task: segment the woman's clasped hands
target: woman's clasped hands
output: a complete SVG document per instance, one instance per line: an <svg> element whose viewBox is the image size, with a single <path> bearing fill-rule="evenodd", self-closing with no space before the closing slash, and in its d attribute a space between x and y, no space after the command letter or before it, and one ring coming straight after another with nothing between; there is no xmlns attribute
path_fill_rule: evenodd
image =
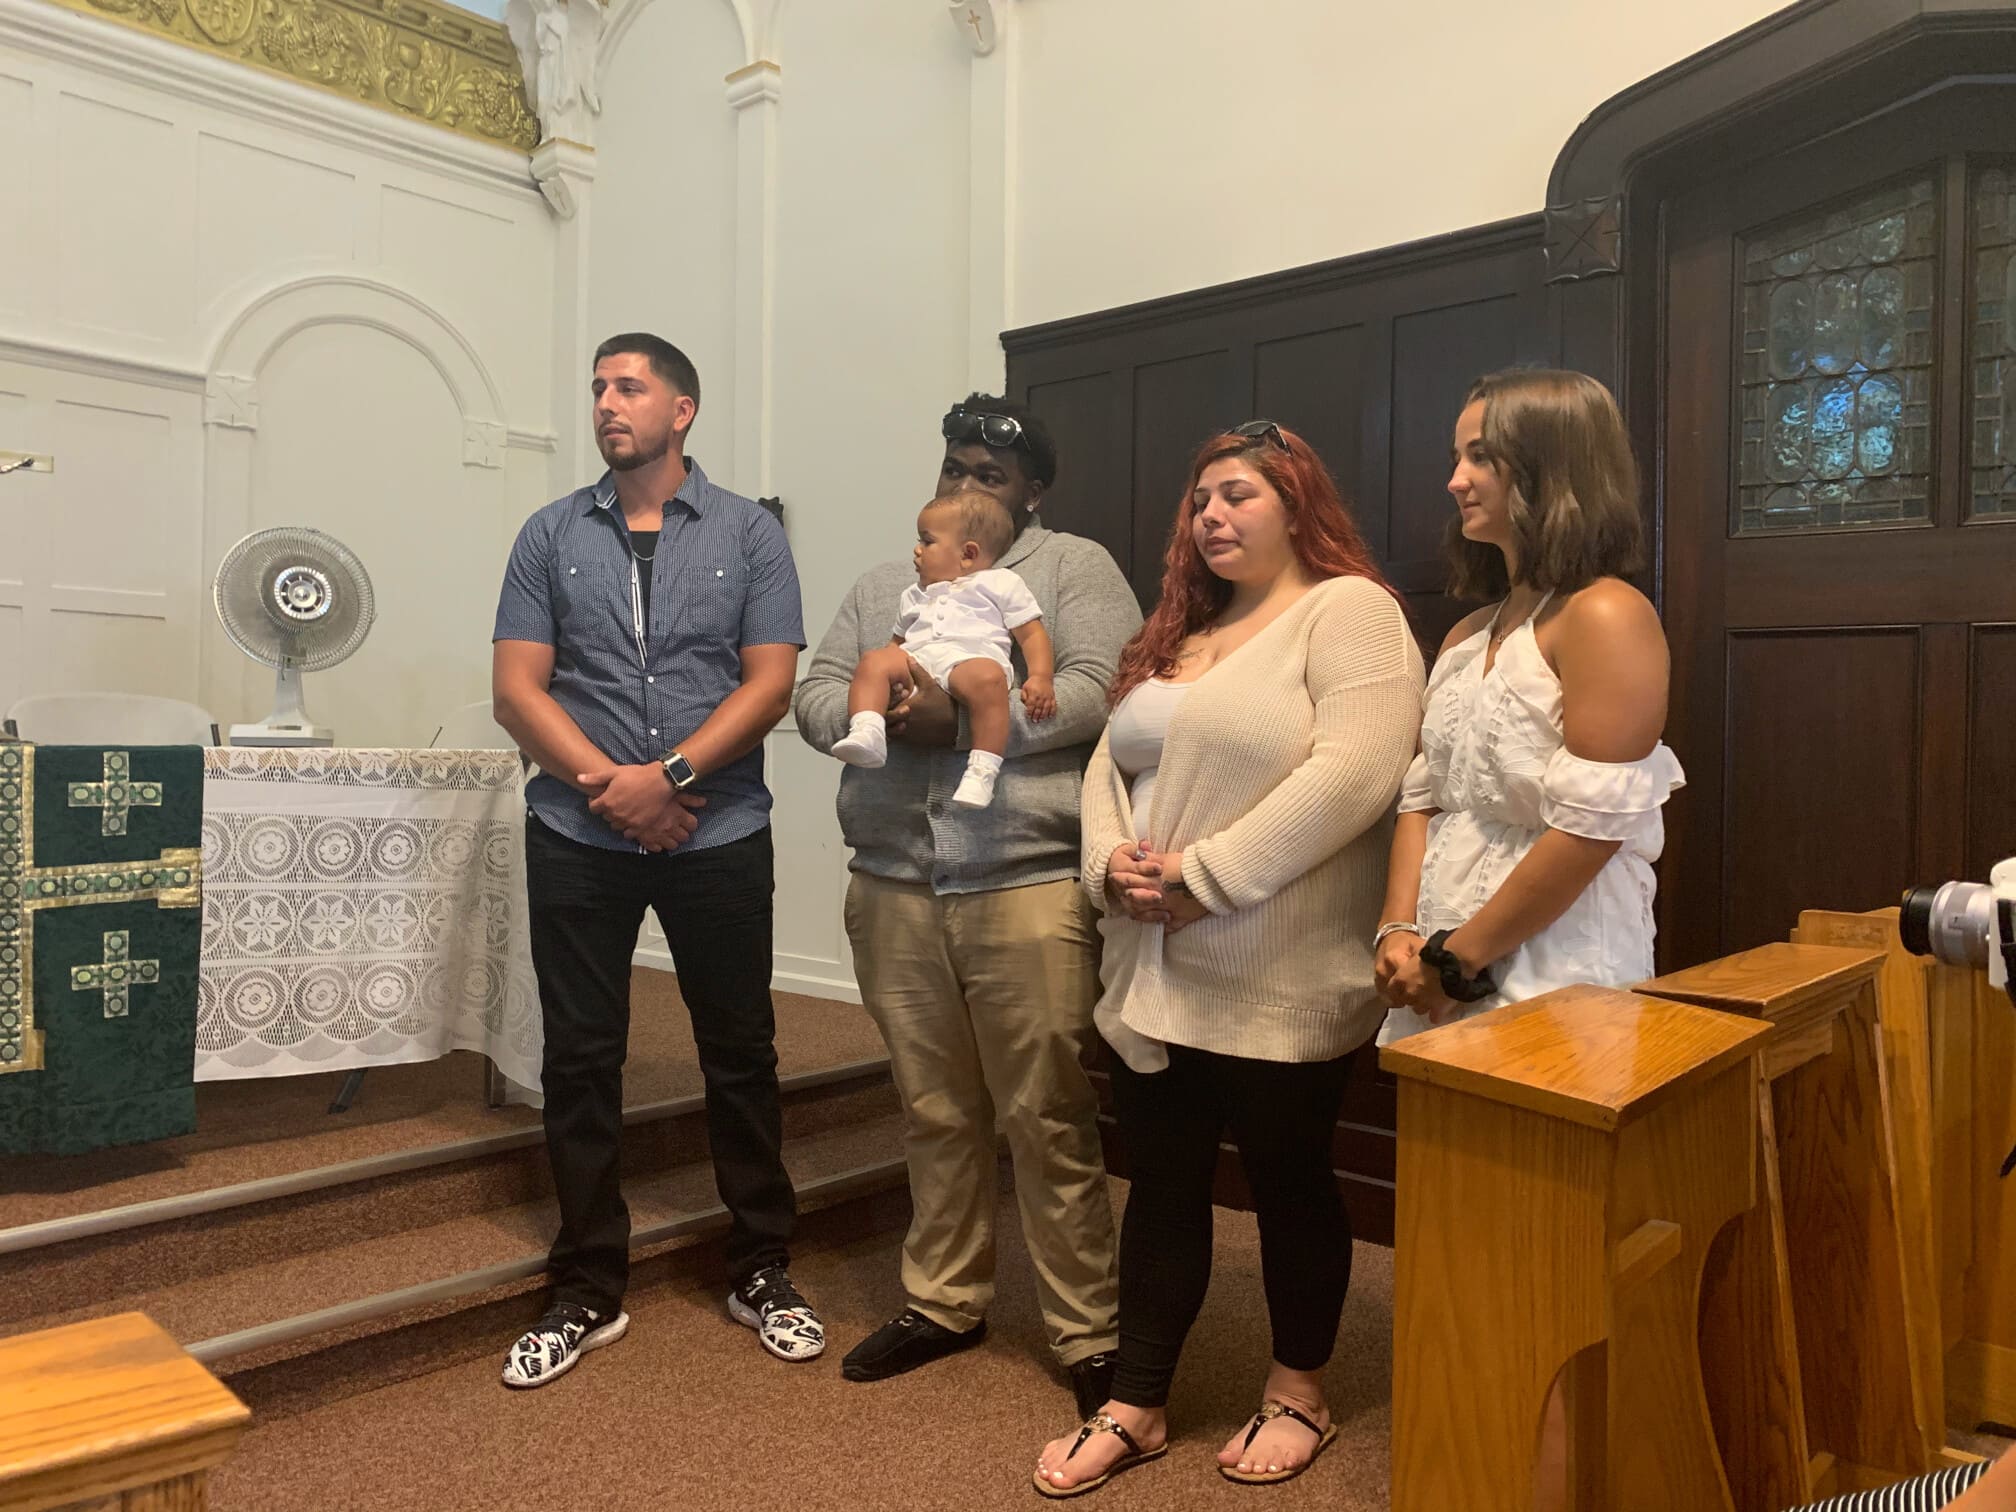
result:
<svg viewBox="0 0 2016 1512"><path fill-rule="evenodd" d="M1419 958L1424 939L1406 930L1394 930L1378 943L1374 960L1374 984L1380 996L1390 1004L1407 1007L1425 1015L1435 1026L1443 1023L1457 1006L1441 989L1439 976L1427 970Z"/></svg>
<svg viewBox="0 0 2016 1512"><path fill-rule="evenodd" d="M1182 852L1156 853L1141 845L1124 844L1117 847L1109 861L1107 884L1109 895L1117 901L1131 919L1144 924L1162 924L1168 932L1174 933L1205 917L1208 912L1182 885Z"/></svg>

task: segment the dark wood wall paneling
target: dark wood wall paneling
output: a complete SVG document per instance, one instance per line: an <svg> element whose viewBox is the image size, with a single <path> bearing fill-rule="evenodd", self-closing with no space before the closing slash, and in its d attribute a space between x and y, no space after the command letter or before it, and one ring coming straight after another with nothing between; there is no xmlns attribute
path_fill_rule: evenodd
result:
<svg viewBox="0 0 2016 1512"><path fill-rule="evenodd" d="M1968 822L1968 861L1965 877L1985 880L1992 865L2016 852L2016 624L1998 624L1972 628L1969 727L1972 753L1966 767L1972 778L1964 809Z"/></svg>
<svg viewBox="0 0 2016 1512"><path fill-rule="evenodd" d="M1445 490L1452 425L1468 384L1481 373L1547 356L1540 220L1532 217L1364 256L1007 334L1009 390L1043 415L1059 442L1060 476L1043 513L1049 526L1094 538L1113 554L1146 608L1154 601L1177 503L1197 446L1219 431L1259 415L1302 433L1330 468L1386 573L1407 596L1417 632L1431 653L1465 608L1447 598L1442 541L1454 508ZM1359 1237L1390 1243L1393 1222L1394 1088L1367 1050L1346 1097L1334 1148L1340 1186ZM1243 1174L1229 1148L1218 1173L1218 1200L1250 1207ZM1097 1073L1109 1163L1121 1175L1125 1169L1105 1076Z"/></svg>
<svg viewBox="0 0 2016 1512"><path fill-rule="evenodd" d="M1667 186L1662 202L1664 358L1654 479L1662 503L1665 618L1676 660L1669 738L1691 777L1667 812L1669 845L1661 869L1661 959L1672 967L1783 938L1803 907L1861 910L1893 902L1907 885L1975 875L2016 843L2007 789L2008 749L1996 759L1997 678L2009 664L2007 622L2016 611L2016 526L1967 519L1972 456L1981 452L1981 407L1973 397L1969 186L1984 165L2016 154L2016 87L1962 78L1896 105L1866 98L1873 115L1809 141L1793 134L1751 162L1732 158ZM1916 297L1927 340L1919 355L1898 361L1923 387L1926 438L1910 456L1924 500L1921 517L1862 528L1743 531L1731 525L1744 430L1742 387L1762 382L1798 398L1805 376L1764 369L1733 293L1753 239L1913 182L1929 186L1922 255L1938 270ZM1796 422L1767 430L1773 467L1785 467Z"/></svg>
<svg viewBox="0 0 2016 1512"><path fill-rule="evenodd" d="M1462 611L1444 597L1443 533L1454 509L1445 493L1450 432L1467 383L1485 371L1546 357L1546 308L1538 216L1397 248L1007 334L1009 388L1049 422L1058 438L1062 472L1043 513L1050 526L1095 538L1114 555L1146 607L1153 602L1178 498L1196 447L1217 432L1258 415L1277 420L1302 434L1329 465L1385 570L1410 600L1419 634L1432 648Z"/></svg>
<svg viewBox="0 0 2016 1512"><path fill-rule="evenodd" d="M1728 637L1728 712L1723 758L1722 930L1727 939L1783 938L1803 908L1863 911L1911 886L1920 697L1918 628L1828 627L1794 631L1737 631Z"/></svg>
<svg viewBox="0 0 2016 1512"><path fill-rule="evenodd" d="M1549 181L1546 216L1007 335L1010 383L1057 427L1065 467L1049 520L1107 544L1145 601L1152 595L1184 458L1212 429L1263 413L1303 431L1331 465L1431 647L1458 611L1440 595L1447 433L1464 382L1482 370L1539 359L1592 373L1618 393L1656 495L1647 505L1660 549L1651 586L1675 637L1676 676L1668 736L1690 751L1694 784L1670 814L1663 880L1662 958L1694 960L1764 937L1804 906L1865 907L1908 882L1980 876L2016 846L2016 609L2001 541L1956 556L1936 532L1890 533L1883 572L1866 571L1853 538L1758 543L1713 572L1698 558L1727 528L1701 501L1726 498L1726 353L1728 279L1711 268L1674 321L1673 288L1712 244L1677 235L1669 212L1690 193L1799 145L1839 137L1941 87L1982 89L2016 75L2016 0L1801 0L1610 99L1564 145ZM1392 1088L1366 1057L1346 1102L1336 1163L1361 1234L1390 1235ZM2009 151L1998 98L1961 151ZM1959 437L1958 410L1946 410L1939 444L1950 457ZM1220 1199L1241 1197L1236 1166L1221 1167ZM1673 424L1673 406L1704 408L1704 422ZM1926 582L1943 590L1942 613L1923 611ZM1959 356L1952 330L1943 333L1948 364Z"/></svg>

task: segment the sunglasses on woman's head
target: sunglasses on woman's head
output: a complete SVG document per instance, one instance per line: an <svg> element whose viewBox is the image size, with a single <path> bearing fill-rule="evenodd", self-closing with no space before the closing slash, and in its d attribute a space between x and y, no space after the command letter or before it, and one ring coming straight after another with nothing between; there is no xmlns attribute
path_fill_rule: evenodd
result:
<svg viewBox="0 0 2016 1512"><path fill-rule="evenodd" d="M977 411L968 411L956 407L945 415L941 425L941 432L945 440L958 443L979 442L995 449L1026 448L1023 427L1020 421L1011 416Z"/></svg>
<svg viewBox="0 0 2016 1512"><path fill-rule="evenodd" d="M1257 419L1232 428L1227 434L1254 441L1267 440L1284 452L1292 455L1292 451L1279 424L1271 420Z"/></svg>

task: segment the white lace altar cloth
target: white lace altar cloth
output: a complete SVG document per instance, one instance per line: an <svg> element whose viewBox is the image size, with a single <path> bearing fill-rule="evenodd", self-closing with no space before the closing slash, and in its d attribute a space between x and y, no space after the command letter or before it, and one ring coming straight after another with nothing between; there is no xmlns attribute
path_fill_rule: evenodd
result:
<svg viewBox="0 0 2016 1512"><path fill-rule="evenodd" d="M543 1029L529 946L521 769L516 751L464 750L214 748L205 753L202 946L195 1072L197 1081L289 1075L431 1060L458 1048L480 1051L511 1081L537 1092Z"/></svg>

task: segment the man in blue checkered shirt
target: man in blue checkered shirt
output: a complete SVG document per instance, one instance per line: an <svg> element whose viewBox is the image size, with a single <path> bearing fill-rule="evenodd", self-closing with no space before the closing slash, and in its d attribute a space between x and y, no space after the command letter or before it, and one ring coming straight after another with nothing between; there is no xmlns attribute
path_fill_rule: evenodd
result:
<svg viewBox="0 0 2016 1512"><path fill-rule="evenodd" d="M824 1351L824 1329L787 1274L795 1195L784 1167L770 983L774 862L760 742L788 709L803 632L799 583L781 523L760 506L711 483L684 448L701 399L698 373L679 349L648 333L614 336L596 351L592 387L596 441L609 470L599 481L543 508L522 527L507 568L493 635L493 712L540 769L529 785L526 851L532 951L542 999L544 1124L562 1223L549 1257L554 1293L548 1313L510 1349L504 1384L532 1388L560 1377L586 1352L622 1337L630 1226L619 1180L630 961L646 908L661 920L698 1045L716 1181L729 1214L730 1313L779 1358L802 1361Z"/></svg>

